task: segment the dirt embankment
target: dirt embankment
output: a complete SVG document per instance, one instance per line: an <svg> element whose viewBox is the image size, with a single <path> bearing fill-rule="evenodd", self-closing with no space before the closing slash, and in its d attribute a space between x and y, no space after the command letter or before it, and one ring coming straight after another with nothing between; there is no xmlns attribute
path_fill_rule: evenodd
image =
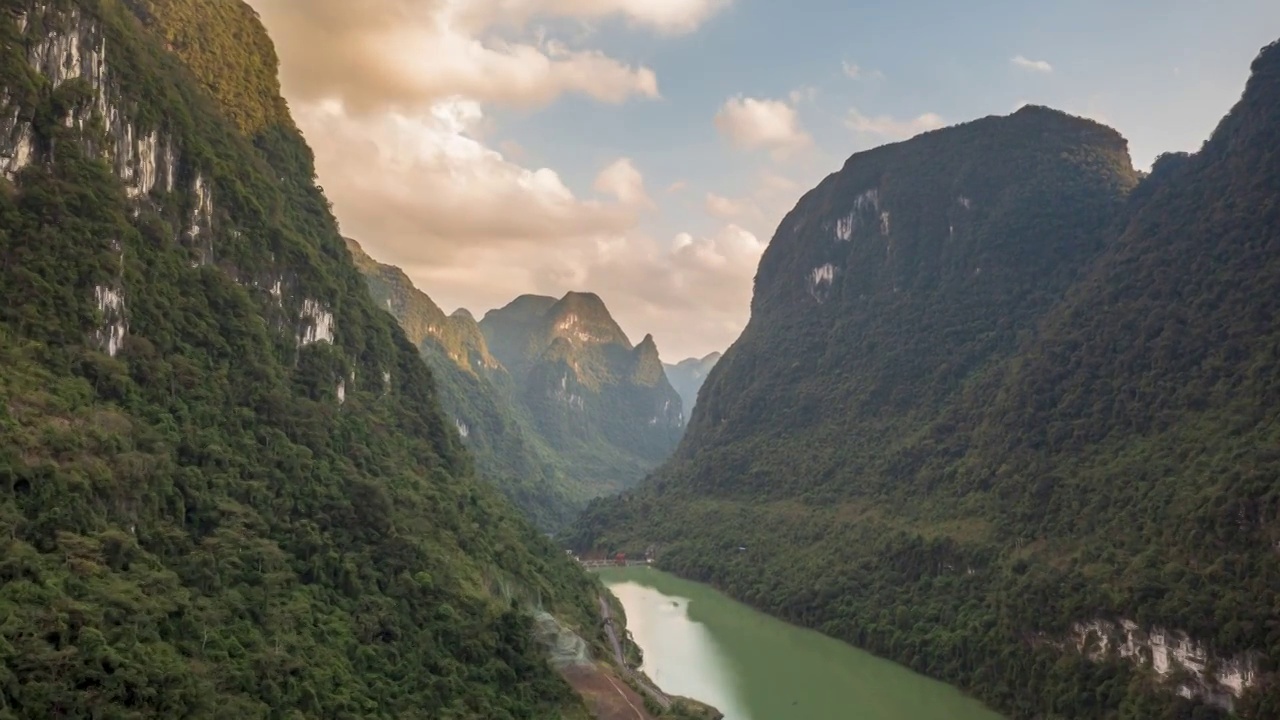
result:
<svg viewBox="0 0 1280 720"><path fill-rule="evenodd" d="M645 709L645 700L609 667L598 664L564 667L561 672L576 692L583 697L596 720L659 720Z"/></svg>

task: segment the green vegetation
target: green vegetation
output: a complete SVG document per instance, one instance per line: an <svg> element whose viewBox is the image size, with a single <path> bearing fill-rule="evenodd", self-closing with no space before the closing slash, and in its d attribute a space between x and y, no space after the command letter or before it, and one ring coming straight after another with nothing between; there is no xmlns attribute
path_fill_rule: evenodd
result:
<svg viewBox="0 0 1280 720"><path fill-rule="evenodd" d="M545 532L563 529L591 499L629 487L670 454L680 430L678 397L666 380L651 336L634 349L597 296L571 293L562 301L527 295L486 316L482 326L465 309L447 315L398 268L376 262L352 239L347 244L376 304L392 313L435 373L442 408L466 434L465 443L474 454L479 475L496 486ZM578 321L557 329L570 316Z"/></svg>
<svg viewBox="0 0 1280 720"><path fill-rule="evenodd" d="M634 551L657 542L662 567L713 585L761 609L847 641L959 686L1015 718L1215 718L1229 715L1260 719L1280 716L1280 556L1279 446L1280 368L1280 205L1280 44L1260 55L1244 97L1198 154L1162 158L1138 185L1119 135L1096 124L1035 107L856 155L785 218L761 264L750 326L711 373L677 457L636 492L593 504L571 534L577 546ZM1185 669L1165 677L1113 655L1092 662L1074 648L1074 624L1096 619L1185 632L1212 655L1207 675L1246 659L1258 670L1254 687L1232 703L1218 686L1214 705L1175 694L1179 681L1203 699L1205 691ZM828 262L835 270L829 283L810 273Z"/></svg>
<svg viewBox="0 0 1280 720"><path fill-rule="evenodd" d="M442 417L431 374L390 316L373 305L315 182L310 152L288 119L263 111L279 107L269 42L241 2L148 4L202 37L162 30L207 81L212 53L232 68L253 67L260 82L213 89L234 123L125 5L115 0L4 1L5 18L27 13L26 37L15 22L0 22L0 80L22 119L31 119L38 159L0 187L0 436L0 717L205 718L582 718L585 708L546 661L526 608L542 606L591 639L598 635L594 583L484 483L478 482L453 426ZM148 199L132 202L97 148L108 146L89 82L77 78L55 87L26 64L26 47L54 34L78 39L83 53L106 46L108 98L140 137L157 130L179 150L172 194L160 183ZM333 315L332 341L299 342L315 329L316 305ZM214 214L190 229L199 215L197 185L211 189ZM123 316L128 322L118 354L105 342ZM93 119L81 128L62 123L69 114Z"/></svg>
<svg viewBox="0 0 1280 720"><path fill-rule="evenodd" d="M428 296L416 289L402 270L375 262L354 241L348 240L348 246L376 305L389 309L433 371L443 409L468 432L465 442L475 458L478 474L501 490L539 528L549 532L564 527L591 498L598 496L608 488L573 474L566 462L550 449L534 429L533 419L516 399L512 381L505 368L491 356L477 322L465 310L448 317Z"/></svg>
<svg viewBox="0 0 1280 720"><path fill-rule="evenodd" d="M293 123L279 89L277 74L278 62L273 44L262 28L255 11L243 2L227 0L125 0L156 35L162 39L166 47L179 55L204 86L217 100L224 114L245 134L251 137L273 126L292 128Z"/></svg>
<svg viewBox="0 0 1280 720"><path fill-rule="evenodd" d="M648 336L634 348L599 297L591 293L570 293L561 299L522 296L503 308L487 313L480 324L491 352L510 372L520 400L530 414L540 435L577 475L608 493L631 485L671 454L684 429L680 398L666 379L654 340Z"/></svg>

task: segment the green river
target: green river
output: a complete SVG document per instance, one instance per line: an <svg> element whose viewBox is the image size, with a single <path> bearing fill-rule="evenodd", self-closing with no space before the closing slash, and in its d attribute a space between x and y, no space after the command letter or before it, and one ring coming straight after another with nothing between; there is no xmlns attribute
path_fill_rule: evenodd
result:
<svg viewBox="0 0 1280 720"><path fill-rule="evenodd" d="M599 575L625 608L628 628L644 653L643 669L666 693L694 698L719 708L728 720L999 720L1000 716L951 687L817 633L772 618L735 601L709 587L646 567L604 569Z"/></svg>

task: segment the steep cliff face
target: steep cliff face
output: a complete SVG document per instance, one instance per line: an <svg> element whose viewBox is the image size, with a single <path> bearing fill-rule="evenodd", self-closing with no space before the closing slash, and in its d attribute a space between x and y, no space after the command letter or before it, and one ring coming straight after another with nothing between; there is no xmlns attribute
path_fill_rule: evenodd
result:
<svg viewBox="0 0 1280 720"><path fill-rule="evenodd" d="M497 360L491 355L477 322L466 310L460 310L449 316L427 295L416 289L405 273L398 268L379 263L371 258L356 241L347 238L345 242L356 266L365 278L370 293L376 305L384 308L395 317L410 341L419 346L428 343L446 356L450 362L466 373L475 375L503 370Z"/></svg>
<svg viewBox="0 0 1280 720"><path fill-rule="evenodd" d="M682 433L684 424L680 398L661 371L662 364L651 335L634 347L596 294L571 292L559 300L537 296L523 296L504 307L487 313L479 324L494 355L509 370L520 401L529 413L538 432L572 469L613 491L635 483L649 470L668 457Z"/></svg>
<svg viewBox="0 0 1280 720"><path fill-rule="evenodd" d="M475 478L454 424L441 416L434 380L404 334L370 300L315 181L309 150L280 109L273 54L249 56L271 42L241 2L8 1L0 20L0 339L0 600L6 619L0 635L0 708L23 717L268 717L281 716L580 717L584 709L547 663L523 606L537 601L591 639L596 621L591 581ZM211 42L237 56L202 64ZM226 70L266 66L257 84Z"/></svg>
<svg viewBox="0 0 1280 720"><path fill-rule="evenodd" d="M749 326L708 377L680 459L713 451L699 467L727 463L741 471L740 479L714 490L791 493L788 483L801 477L808 488L818 479L846 476L852 453L877 456L906 429L925 421L954 399L983 366L1014 351L1017 339L1067 288L1102 247L1105 230L1123 207L1126 192L1136 183L1124 140L1110 128L1043 108L1027 107L1011 116L986 118L859 154L803 198L783 220L760 265ZM776 466L781 478L750 460L755 442L766 432L793 446L807 466L798 478L793 467Z"/></svg>
<svg viewBox="0 0 1280 720"><path fill-rule="evenodd" d="M721 353L715 352L701 358L689 358L675 364L668 364L664 365L665 372L670 383L681 397L686 421L692 417L694 407L700 390L711 370L721 358Z"/></svg>
<svg viewBox="0 0 1280 720"><path fill-rule="evenodd" d="M858 155L801 200L781 225L761 263L749 327L711 373L677 457L634 494L593 504L576 528L583 546L630 549L659 544L662 565L713 582L747 601L961 685L1016 717L1274 717L1280 714L1280 646L1272 635L1280 574L1277 434L1280 271L1280 45L1261 52L1244 95L1198 154L1163 157L1137 186L1118 134L1096 124L1036 107L951 128Z"/></svg>

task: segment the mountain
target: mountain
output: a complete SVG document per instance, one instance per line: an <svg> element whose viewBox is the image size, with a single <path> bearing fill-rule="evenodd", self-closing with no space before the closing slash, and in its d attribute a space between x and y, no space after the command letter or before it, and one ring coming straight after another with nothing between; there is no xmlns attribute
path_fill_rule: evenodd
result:
<svg viewBox="0 0 1280 720"><path fill-rule="evenodd" d="M370 298L315 179L312 156L280 98L272 44L250 7L233 0L7 0L0 27L0 405L0 717L156 717L585 718L587 708L550 664L539 624L551 618L601 647L596 584L480 480L454 424L441 413L438 387L414 344ZM459 321L452 347L473 354L477 337Z"/></svg>
<svg viewBox="0 0 1280 720"><path fill-rule="evenodd" d="M401 269L374 261L354 239L345 241L375 303L387 309L398 321L411 342L415 344L430 367L439 390L441 407L454 423L476 461L478 474L495 486L541 529L550 533L563 527L592 499L608 489L579 474L545 442L538 433L506 368L491 353L477 321L464 309L447 316L427 295L416 288Z"/></svg>
<svg viewBox="0 0 1280 720"><path fill-rule="evenodd" d="M519 297L504 307L487 312L479 324L491 353L510 374L518 401L532 419L533 427L572 472L596 488L598 496L632 485L669 456L683 432L684 424L680 397L667 381L654 339L648 335L634 347L596 294L571 292L560 299L529 295Z"/></svg>
<svg viewBox="0 0 1280 720"><path fill-rule="evenodd" d="M690 416L696 403L698 392L711 370L721 357L721 353L715 352L700 359L696 358L689 358L675 364L665 364L664 369L669 381L681 398L686 418Z"/></svg>
<svg viewBox="0 0 1280 720"><path fill-rule="evenodd" d="M1280 636L1275 631L1280 600L1280 422L1280 202L1280 43L1261 51L1242 97L1198 153L1162 156L1145 178L1133 172L1122 137L1097 123L1037 107L952 127L858 154L806 195L782 222L760 264L749 325L708 377L676 456L633 493L593 503L570 534L578 546L632 550L656 545L661 566L716 586L761 609L840 638L968 690L1014 718L1280 718Z"/></svg>
<svg viewBox="0 0 1280 720"><path fill-rule="evenodd" d="M376 262L352 239L345 240L375 302L394 315L433 371L440 391L441 404L474 454L480 476L494 484L543 530L553 532L564 528L591 499L627 488L670 455L684 425L679 397L666 381L655 343L649 335L635 348L596 294L571 292L562 298L522 295L501 309L490 311L479 324L465 308L448 316L398 268Z"/></svg>

